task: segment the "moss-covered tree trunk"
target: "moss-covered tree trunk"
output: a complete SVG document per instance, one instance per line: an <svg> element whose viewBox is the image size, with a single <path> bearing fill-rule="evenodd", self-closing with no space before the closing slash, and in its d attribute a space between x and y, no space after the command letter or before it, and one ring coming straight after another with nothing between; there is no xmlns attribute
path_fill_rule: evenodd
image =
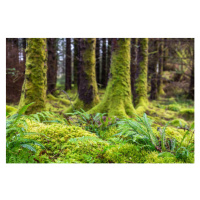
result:
<svg viewBox="0 0 200 200"><path fill-rule="evenodd" d="M69 38L65 39L67 40L66 49L66 61L65 76L65 90L67 90L71 89L71 39Z"/></svg>
<svg viewBox="0 0 200 200"><path fill-rule="evenodd" d="M57 63L56 46L56 38L49 38L47 39L48 55L48 63L47 78L47 82L48 90L47 88L48 93L53 93L55 91L57 79Z"/></svg>
<svg viewBox="0 0 200 200"><path fill-rule="evenodd" d="M164 94L163 85L163 56L164 58L163 54L164 50L164 45L163 40L164 42L163 38L160 38L159 51L159 67L158 80L158 84L157 82L158 86L158 95L162 95Z"/></svg>
<svg viewBox="0 0 200 200"><path fill-rule="evenodd" d="M112 39L110 38L108 38L108 42L107 53L107 74L108 78L106 79L109 79L110 68L111 64L111 51Z"/></svg>
<svg viewBox="0 0 200 200"><path fill-rule="evenodd" d="M137 78L135 81L134 88L135 86L135 96L133 97L134 99L134 104L138 113L142 113L147 107L148 102L147 91L147 83L148 65L148 38L140 38L139 37L137 46L138 46L137 64L137 68L136 73Z"/></svg>
<svg viewBox="0 0 200 200"><path fill-rule="evenodd" d="M31 113L35 113L44 110L45 106L46 95L47 85L47 50L46 39L44 38L30 38L26 40L28 44L26 50L26 65L25 78L24 83L22 89L21 97L19 105L19 109L25 105L32 103L30 102L35 102L32 106L28 108L27 113L27 114Z"/></svg>
<svg viewBox="0 0 200 200"><path fill-rule="evenodd" d="M135 110L132 103L131 99L131 95L130 72L130 39L118 39L114 38L116 39L112 39L112 52L111 65L110 76L106 90L106 92L102 101L96 106L89 111L89 113L108 113L108 116L116 116L121 118L123 117L134 116Z"/></svg>
<svg viewBox="0 0 200 200"><path fill-rule="evenodd" d="M158 96L157 85L157 72L158 56L158 41L155 37L155 39L152 39L152 53L154 54L151 54L149 62L150 76L151 85L150 98L152 100L156 100Z"/></svg>
<svg viewBox="0 0 200 200"><path fill-rule="evenodd" d="M96 38L96 77L97 83L100 83L100 39L98 38Z"/></svg>
<svg viewBox="0 0 200 200"><path fill-rule="evenodd" d="M95 65L95 59L96 61L95 55L96 39L92 38L81 38L80 41L80 67L79 71L80 75L79 78L78 97L75 101L73 107L71 107L65 112L69 112L74 109L76 109L77 110L81 108L85 110L86 111L93 107L94 106L99 103L98 91L97 86L96 78Z"/></svg>

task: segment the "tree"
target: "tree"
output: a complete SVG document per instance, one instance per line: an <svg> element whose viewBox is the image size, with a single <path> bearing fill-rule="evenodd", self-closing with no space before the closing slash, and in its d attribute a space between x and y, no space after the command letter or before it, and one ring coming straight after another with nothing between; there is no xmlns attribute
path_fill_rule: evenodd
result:
<svg viewBox="0 0 200 200"><path fill-rule="evenodd" d="M107 112L108 116L127 117L130 116L134 116L135 110L132 103L131 98L130 72L130 39L127 38L123 39L116 39L116 38L112 40L112 54L111 63L110 76L104 97L102 101L96 106L89 111L89 113L103 113Z"/></svg>
<svg viewBox="0 0 200 200"><path fill-rule="evenodd" d="M47 83L48 87L47 91L50 93L54 92L55 88L56 88L57 76L57 62L56 45L56 38L49 38L47 39L48 53L48 62L47 79Z"/></svg>
<svg viewBox="0 0 200 200"><path fill-rule="evenodd" d="M108 38L107 53L107 77L108 75L107 79L108 81L110 71L111 59L111 51L112 39L110 38Z"/></svg>
<svg viewBox="0 0 200 200"><path fill-rule="evenodd" d="M106 58L106 38L102 38L103 43L102 46L102 77L101 75L102 79L101 83L103 87L106 87L107 83L107 73Z"/></svg>
<svg viewBox="0 0 200 200"><path fill-rule="evenodd" d="M44 38L31 38L27 39L27 41L28 45L26 51L26 65L25 78L22 89L21 97L19 105L19 109L23 107L23 106L32 103L30 102L35 102L33 105L28 108L27 113L35 113L41 111L45 108L46 93L47 87L47 50L46 39Z"/></svg>
<svg viewBox="0 0 200 200"><path fill-rule="evenodd" d="M67 90L71 89L71 39L69 38L67 38L67 42L66 53L66 61L65 76L65 90Z"/></svg>
<svg viewBox="0 0 200 200"><path fill-rule="evenodd" d="M165 94L163 88L163 76L162 78L163 74L163 65L164 49L164 41L162 37L159 42L159 67L158 80L158 84L157 82L158 86L158 95L162 95Z"/></svg>
<svg viewBox="0 0 200 200"><path fill-rule="evenodd" d="M152 45L151 44L152 50L151 55L150 53L149 66L149 70L151 86L150 97L151 100L156 100L158 96L157 85L157 72L158 56L158 40L155 38L154 38L150 40Z"/></svg>
<svg viewBox="0 0 200 200"><path fill-rule="evenodd" d="M188 98L194 100L194 40L192 37L190 40L189 38L190 44L189 52L191 59L191 67L190 82L189 89Z"/></svg>
<svg viewBox="0 0 200 200"><path fill-rule="evenodd" d="M98 37L96 40L96 77L97 83L100 83L100 40Z"/></svg>
<svg viewBox="0 0 200 200"><path fill-rule="evenodd" d="M135 86L135 94L133 98L134 98L134 104L138 113L142 113L146 109L148 104L147 89L147 84L148 58L148 38L139 38L138 41L137 45L138 47L137 62L137 66L136 73L137 78L135 81L134 88Z"/></svg>
<svg viewBox="0 0 200 200"><path fill-rule="evenodd" d="M74 109L78 109L81 108L85 110L87 110L91 108L96 105L99 101L97 85L96 79L95 64L95 55L96 39L92 38L81 38L80 40L79 38L80 46L80 67L79 71L80 75L79 78L78 97L75 101L73 107L71 107L66 111L69 112Z"/></svg>
<svg viewBox="0 0 200 200"><path fill-rule="evenodd" d="M131 91L134 98L135 95L135 82L136 78L137 62L137 45L138 39L136 38L132 38L131 41L131 62L130 66L131 80Z"/></svg>

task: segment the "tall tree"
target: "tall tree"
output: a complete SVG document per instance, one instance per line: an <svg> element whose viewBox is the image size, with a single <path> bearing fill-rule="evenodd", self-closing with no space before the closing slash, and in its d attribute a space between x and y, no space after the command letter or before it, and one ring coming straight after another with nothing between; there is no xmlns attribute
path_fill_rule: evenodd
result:
<svg viewBox="0 0 200 200"><path fill-rule="evenodd" d="M157 73L158 57L159 53L158 52L158 42L157 38L153 38L152 40L151 38L152 50L152 54L150 55L149 64L150 78L151 84L150 99L152 100L156 100L158 96L157 85Z"/></svg>
<svg viewBox="0 0 200 200"><path fill-rule="evenodd" d="M102 76L102 81L101 83L103 87L106 87L107 83L107 73L106 58L106 38L102 38L103 43L102 46L102 74L101 78Z"/></svg>
<svg viewBox="0 0 200 200"><path fill-rule="evenodd" d="M106 79L109 79L110 68L111 64L111 51L112 39L110 38L108 38L108 42L107 53L107 74L108 78Z"/></svg>
<svg viewBox="0 0 200 200"><path fill-rule="evenodd" d="M71 89L71 39L69 38L67 38L67 42L66 53L66 61L65 76L65 90L67 90Z"/></svg>
<svg viewBox="0 0 200 200"><path fill-rule="evenodd" d="M78 38L74 38L74 63L73 68L74 66L74 72L73 70L74 74L74 85L76 85L77 87L78 81L78 68L79 58L79 54L78 50L79 52L78 47Z"/></svg>
<svg viewBox="0 0 200 200"><path fill-rule="evenodd" d="M46 42L47 44L46 38L29 38L28 40L27 38L28 45L26 51L26 67L24 84L23 84L20 102L19 104L19 108L23 107L23 106L33 102L35 102L32 106L28 108L27 113L35 113L40 111L44 109L45 107L46 94L47 86L47 47Z"/></svg>
<svg viewBox="0 0 200 200"><path fill-rule="evenodd" d="M112 40L112 52L111 65L110 76L106 90L106 92L102 101L96 106L89 111L89 113L104 113L104 112L108 113L108 116L126 117L130 116L134 116L135 110L132 103L131 99L131 95L130 72L130 39L127 38L123 39L118 39L116 38Z"/></svg>
<svg viewBox="0 0 200 200"><path fill-rule="evenodd" d="M192 37L190 40L190 46L189 51L191 58L191 68L190 81L189 90L188 97L189 99L193 99L194 101L194 80L195 82L194 77L194 40Z"/></svg>
<svg viewBox="0 0 200 200"><path fill-rule="evenodd" d="M159 67L158 80L158 84L157 82L158 86L158 95L160 95L164 94L163 85L163 76L162 78L163 74L163 59L164 55L163 57L164 53L164 42L163 38L160 38L159 43Z"/></svg>
<svg viewBox="0 0 200 200"><path fill-rule="evenodd" d="M80 40L79 38L80 46L80 58L79 79L78 96L74 103L73 107L71 107L66 111L68 112L72 110L73 109L77 109L81 108L85 110L87 110L91 108L96 105L99 101L97 85L96 79L95 64L95 55L96 39L94 38L81 38Z"/></svg>
<svg viewBox="0 0 200 200"><path fill-rule="evenodd" d="M131 89L133 97L135 96L135 82L136 78L137 62L137 47L138 39L136 38L132 38L131 41L131 63L130 67L131 75Z"/></svg>
<svg viewBox="0 0 200 200"><path fill-rule="evenodd" d="M96 38L96 77L97 83L100 83L100 39L98 38Z"/></svg>
<svg viewBox="0 0 200 200"><path fill-rule="evenodd" d="M48 87L47 91L50 93L54 92L55 88L56 88L57 76L57 62L56 45L56 38L49 38L47 39L48 53L48 62L47 79L47 83Z"/></svg>
<svg viewBox="0 0 200 200"><path fill-rule="evenodd" d="M147 93L147 83L148 65L148 38L139 38L138 41L138 50L137 61L137 65L136 74L137 78L134 85L135 89L134 103L135 106L138 113L140 113L144 111L147 107L148 102Z"/></svg>

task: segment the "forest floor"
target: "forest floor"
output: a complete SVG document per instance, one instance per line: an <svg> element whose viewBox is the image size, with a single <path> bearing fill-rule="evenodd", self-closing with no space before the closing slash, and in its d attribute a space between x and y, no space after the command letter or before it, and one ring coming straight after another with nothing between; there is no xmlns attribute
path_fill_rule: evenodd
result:
<svg viewBox="0 0 200 200"><path fill-rule="evenodd" d="M42 133L40 134L24 134L24 138L40 142L44 148L34 143L35 152L30 148L27 149L19 147L14 150L14 155L11 150L7 152L7 163L23 163L194 163L194 132L193 128L194 116L194 102L190 100L170 98L163 97L158 100L150 102L145 116L137 116L133 119L126 119L108 118L102 114L90 115L83 111L74 113L73 115L68 115L65 111L73 102L77 96L77 90L68 91L67 93L62 90L58 90L52 95L48 95L47 104L46 104L48 112L36 115L31 117L26 117L26 126L21 123L17 124L18 127L24 127L23 133ZM17 111L11 108L17 108L17 105L8 105L7 108L8 115L7 119ZM100 88L99 94L101 100L106 90Z"/></svg>

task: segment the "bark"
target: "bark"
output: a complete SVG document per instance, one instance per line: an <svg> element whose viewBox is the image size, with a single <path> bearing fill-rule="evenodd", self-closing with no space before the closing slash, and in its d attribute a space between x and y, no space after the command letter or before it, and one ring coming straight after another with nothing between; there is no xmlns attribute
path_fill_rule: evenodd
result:
<svg viewBox="0 0 200 200"><path fill-rule="evenodd" d="M71 39L69 38L67 38L67 42L66 53L66 61L65 76L65 90L67 90L71 89Z"/></svg>
<svg viewBox="0 0 200 200"><path fill-rule="evenodd" d="M107 55L107 68L108 72L107 75L108 75L107 82L110 76L110 72L111 60L111 50L112 42L112 38L108 38L108 42Z"/></svg>
<svg viewBox="0 0 200 200"><path fill-rule="evenodd" d="M100 83L100 40L98 37L96 40L96 77L97 83Z"/></svg>
<svg viewBox="0 0 200 200"><path fill-rule="evenodd" d="M158 86L157 86L158 88L158 95L160 95L164 94L163 85L163 76L162 78L163 74L163 38L161 38L159 42L159 67L158 80L158 84L157 82Z"/></svg>
<svg viewBox="0 0 200 200"><path fill-rule="evenodd" d="M151 78L150 77L151 81L151 85L150 98L152 100L156 100L158 96L157 85L157 72L158 56L158 40L156 39L152 39L152 52L154 52L151 56L150 62L149 63L149 67Z"/></svg>
<svg viewBox="0 0 200 200"><path fill-rule="evenodd" d="M53 93L55 91L57 79L57 62L56 45L56 38L49 38L47 39L48 51L48 65L47 76L47 80L48 90L47 88L48 93Z"/></svg>
<svg viewBox="0 0 200 200"><path fill-rule="evenodd" d="M192 38L192 46L191 44L192 48L191 47L190 52L192 59L192 65L191 63L192 67L190 78L190 84L189 89L188 98L194 100L194 80L195 82L194 77L194 42Z"/></svg>
<svg viewBox="0 0 200 200"><path fill-rule="evenodd" d="M101 83L103 87L106 87L107 83L107 73L106 58L106 38L103 38L102 41L103 41L102 48L102 74L101 78L102 76L102 81Z"/></svg>
<svg viewBox="0 0 200 200"><path fill-rule="evenodd" d="M34 104L28 108L27 113L26 111L27 114L39 112L45 109L46 92L47 88L47 52L46 39L44 38L29 38L28 41L28 45L26 51L26 65L25 78L24 83L22 89L21 97L19 105L19 109L23 107L23 106L31 103L34 102Z"/></svg>
<svg viewBox="0 0 200 200"><path fill-rule="evenodd" d="M135 38L132 38L131 41L131 63L130 67L131 73L131 91L133 96L135 96L135 83L136 77L137 61L137 41L139 41Z"/></svg>
<svg viewBox="0 0 200 200"><path fill-rule="evenodd" d="M79 61L78 48L78 38L74 38L74 85L77 85L78 77L78 65Z"/></svg>
<svg viewBox="0 0 200 200"><path fill-rule="evenodd" d="M121 118L123 117L134 116L135 110L132 103L131 99L131 95L130 72L130 39L127 38L123 39L116 39L116 38L112 40L112 52L111 65L110 76L106 90L106 92L104 96L102 101L96 106L89 111L89 113L107 113L109 117L110 116L116 116Z"/></svg>

